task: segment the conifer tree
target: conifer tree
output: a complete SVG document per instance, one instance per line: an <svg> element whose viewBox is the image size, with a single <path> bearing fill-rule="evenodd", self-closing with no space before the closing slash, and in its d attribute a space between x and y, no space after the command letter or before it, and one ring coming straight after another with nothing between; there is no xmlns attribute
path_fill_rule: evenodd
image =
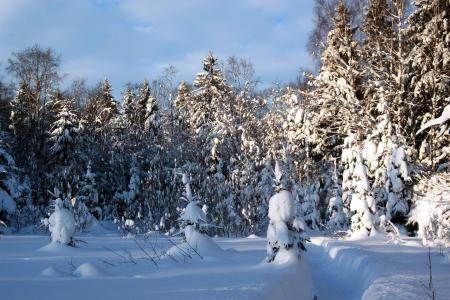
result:
<svg viewBox="0 0 450 300"><path fill-rule="evenodd" d="M327 46L322 55L322 65L319 75L312 81L313 89L308 95L312 104L311 121L312 133L315 138L312 142L314 147L312 152L320 157L339 157L342 144L346 133L351 132L363 131L366 127L368 121L364 114L363 105L361 99L361 75L359 65L359 55L356 43L353 36L353 30L350 26L350 17L344 1L340 1L336 9L332 30L328 33Z"/></svg>
<svg viewBox="0 0 450 300"><path fill-rule="evenodd" d="M411 68L411 78L410 86L412 90L415 105L413 106L412 117L414 121L411 132L415 133L420 128L421 124L440 115L446 105L450 104L450 14L450 3L446 0L415 0L416 9L408 19L408 35L413 46L409 54L409 60ZM441 163L448 160L450 154L442 152L443 146L448 146L448 139L444 138L433 128L427 137L421 137L421 159L433 169Z"/></svg>

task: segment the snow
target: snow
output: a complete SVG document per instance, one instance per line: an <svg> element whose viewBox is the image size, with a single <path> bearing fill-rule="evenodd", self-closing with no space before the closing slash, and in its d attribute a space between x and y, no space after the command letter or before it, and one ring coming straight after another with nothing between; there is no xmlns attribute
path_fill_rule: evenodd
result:
<svg viewBox="0 0 450 300"><path fill-rule="evenodd" d="M103 270L95 265L91 263L82 263L73 273L73 275L79 277L86 278L101 277L108 276L108 274Z"/></svg>
<svg viewBox="0 0 450 300"><path fill-rule="evenodd" d="M419 245L420 241L416 238L403 237L404 243L399 245L388 244L385 236L378 235L353 241L336 240L320 237L312 238L312 245L308 248L307 257L309 261L319 299L427 299L426 290L422 284L428 284L427 258L428 249ZM438 295L437 299L447 299L450 295L450 288L447 283L450 279L450 271L438 254L438 250L434 248L431 255L432 260L434 284ZM329 279L323 282L324 277Z"/></svg>
<svg viewBox="0 0 450 300"><path fill-rule="evenodd" d="M300 261L291 257L289 251L280 250L280 255L274 263L264 263L266 240L262 238L219 238L214 240L227 254L226 259L216 260L195 258L178 263L167 257L159 257L157 267L147 259L134 240L125 239L112 232L94 236L81 236L87 243L75 248L57 244L58 251L36 251L47 243L49 237L36 235L3 235L0 240L0 289L5 299L77 299L91 300L106 299L305 299L311 300L315 294L318 299L332 300L339 299L355 300L360 299L425 299L426 290L422 283L427 284L428 277L427 264L428 247L423 247L419 238L402 237L399 245L392 244L382 235L356 240L338 240L319 236L311 238L312 243L307 244L307 250ZM439 253L439 248L431 248L433 277L438 299L448 299L450 295L450 274L449 263ZM145 241L141 235L135 240L150 253L151 245L155 246L160 254L172 246L168 238L155 234L150 234ZM136 263L129 262L125 253L130 254Z"/></svg>
<svg viewBox="0 0 450 300"><path fill-rule="evenodd" d="M177 259L182 259L187 256L189 257L208 258L224 258L226 254L223 249L222 249L208 236L199 232L193 225L187 225L184 230L186 241L180 245L175 245L167 251L167 254L173 256Z"/></svg>
<svg viewBox="0 0 450 300"><path fill-rule="evenodd" d="M417 135L429 128L436 125L442 125L448 121L449 119L450 121L450 105L447 105L444 109L441 115L437 118L431 120L422 125L420 129L416 134Z"/></svg>
<svg viewBox="0 0 450 300"><path fill-rule="evenodd" d="M41 272L40 271L40 276L47 277L57 278L66 277L70 276L70 275L53 267L48 267Z"/></svg>
<svg viewBox="0 0 450 300"><path fill-rule="evenodd" d="M73 215L68 209L64 208L62 200L58 198L55 201L55 210L50 216L48 221L49 225L49 229L51 233L52 242L57 242L63 244L68 244L72 242L76 227L75 220Z"/></svg>
<svg viewBox="0 0 450 300"><path fill-rule="evenodd" d="M311 300L313 292L310 278L304 276L307 263L285 266L264 263L266 239L262 238L221 238L213 240L226 250L226 259L188 259L184 262L176 261L161 254L173 245L166 236L151 234L145 238L141 235L135 240L124 239L119 235L111 232L97 236L81 236L85 243L76 248L59 245L61 251L55 252L36 251L48 242L48 236L28 235L3 236L0 240L0 289L4 298L9 300L26 299L44 299L48 300L64 298L68 300L129 299L287 299ZM156 258L158 266L154 265L140 249L137 242L151 254L152 245L156 247L160 257ZM175 244L179 242L177 238L170 238ZM136 263L128 261L127 253Z"/></svg>
<svg viewBox="0 0 450 300"><path fill-rule="evenodd" d="M186 222L187 223L195 223L206 222L206 215L204 210L198 206L197 201L193 201L189 202L185 209L183 213L181 214L180 219Z"/></svg>
<svg viewBox="0 0 450 300"><path fill-rule="evenodd" d="M293 199L292 195L289 191L283 190L271 197L269 201L269 210L268 215L271 220L275 222L290 222L293 217L295 212L295 208Z"/></svg>

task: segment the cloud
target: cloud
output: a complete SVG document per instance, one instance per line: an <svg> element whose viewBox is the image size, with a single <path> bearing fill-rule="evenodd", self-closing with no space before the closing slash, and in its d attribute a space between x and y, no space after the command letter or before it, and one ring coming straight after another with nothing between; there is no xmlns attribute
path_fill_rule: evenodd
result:
<svg viewBox="0 0 450 300"><path fill-rule="evenodd" d="M86 77L93 84L107 74L116 90L120 90L126 82L156 78L164 67L170 64L175 66L179 71L178 79L193 80L196 73L201 70L202 58L210 49L222 59L232 55L244 57L252 61L259 77L265 82L294 80L299 68L303 66L311 67L312 63L305 52L306 39L312 25L312 1L284 0L187 0L179 1L169 0L161 1L131 0L118 1L102 0L81 1L73 0L0 0L0 41L0 61L5 61L12 51L16 51L36 43L53 48L62 55L62 71L71 74L68 78Z"/></svg>

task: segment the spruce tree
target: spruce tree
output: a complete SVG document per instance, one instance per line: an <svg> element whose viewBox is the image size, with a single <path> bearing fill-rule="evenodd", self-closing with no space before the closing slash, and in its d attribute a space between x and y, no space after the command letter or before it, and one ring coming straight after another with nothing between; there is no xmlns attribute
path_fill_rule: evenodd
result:
<svg viewBox="0 0 450 300"><path fill-rule="evenodd" d="M415 121L412 127L412 133L417 132L422 123L439 116L446 105L450 104L450 2L446 0L416 0L414 3L416 8L408 20L408 35L413 46L409 55L409 60L411 71L410 87L413 94L415 104L413 107L412 116ZM448 146L448 139L442 137L434 127L427 136L422 136L420 149L421 155L421 160L434 170L440 163L448 161L449 155L440 151L444 146Z"/></svg>

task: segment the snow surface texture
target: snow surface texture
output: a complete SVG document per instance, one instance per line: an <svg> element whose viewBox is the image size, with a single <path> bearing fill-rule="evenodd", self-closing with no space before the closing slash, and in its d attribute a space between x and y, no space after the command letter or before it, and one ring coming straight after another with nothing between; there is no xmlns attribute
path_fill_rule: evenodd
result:
<svg viewBox="0 0 450 300"><path fill-rule="evenodd" d="M2 299L15 300L23 299L50 300L63 298L68 300L129 299L288 299L311 300L313 295L311 277L306 277L308 265L281 266L262 262L265 255L266 239L260 238L214 239L228 253L227 260L191 259L181 263L160 255L173 245L166 236L151 233L145 241L141 236L136 240L125 239L120 235L109 232L100 236L81 236L87 243L75 248L57 244L59 250L53 252L35 251L47 243L48 236L3 236L0 240L0 287ZM159 256L157 268L139 247L136 241L151 254L152 245L157 248ZM171 238L176 244L180 241L176 238Z"/></svg>
<svg viewBox="0 0 450 300"><path fill-rule="evenodd" d="M286 266L261 262L265 254L266 239L262 238L223 238L214 240L222 249L230 249L226 260L191 259L185 262L176 262L167 257L160 259L157 268L147 259L134 240L123 239L121 235L110 232L97 236L82 236L88 244L81 244L79 249L58 244L58 252L35 251L48 242L48 236L5 235L0 240L0 287L3 299L14 300L25 299L50 300L63 298L68 300L131 299L284 299L312 300L311 294L315 294L319 300L396 299L402 300L429 299L422 283L427 284L428 276L427 264L428 248L422 246L419 238L402 237L403 244L397 245L387 243L385 236L377 236L355 241L337 240L321 237L313 237L304 254L304 265L297 264ZM433 278L438 299L450 299L450 264L439 253L439 248L431 248ZM167 237L151 234L147 245L142 239L136 240L150 252L150 243L157 246L159 253L172 246ZM136 264L116 255L113 251L125 256L127 252L135 260ZM310 279L307 275L310 269L312 273L313 292Z"/></svg>
<svg viewBox="0 0 450 300"><path fill-rule="evenodd" d="M183 260L187 257L188 258L192 257L201 259L206 258L225 258L226 254L223 249L222 249L208 236L199 232L194 226L190 225L185 227L184 231L186 242L179 245L175 245L167 251L167 254L175 258L176 259Z"/></svg>
<svg viewBox="0 0 450 300"><path fill-rule="evenodd" d="M380 299L412 300L429 299L427 287L428 283L428 248L421 246L420 240L416 238L403 237L403 245L388 244L385 236L381 235L376 236L353 241L336 240L320 237L313 238L306 254L306 258L310 264L317 293L318 299L361 299L365 300ZM433 247L431 253L434 285L436 289L437 299L450 299L450 288L448 284L450 277L450 270L448 265L439 253L439 249Z"/></svg>
<svg viewBox="0 0 450 300"><path fill-rule="evenodd" d="M73 238L76 228L75 220L73 215L68 209L64 208L62 200L58 198L55 201L55 210L50 216L48 221L49 229L51 233L51 241L67 245L73 242Z"/></svg>

